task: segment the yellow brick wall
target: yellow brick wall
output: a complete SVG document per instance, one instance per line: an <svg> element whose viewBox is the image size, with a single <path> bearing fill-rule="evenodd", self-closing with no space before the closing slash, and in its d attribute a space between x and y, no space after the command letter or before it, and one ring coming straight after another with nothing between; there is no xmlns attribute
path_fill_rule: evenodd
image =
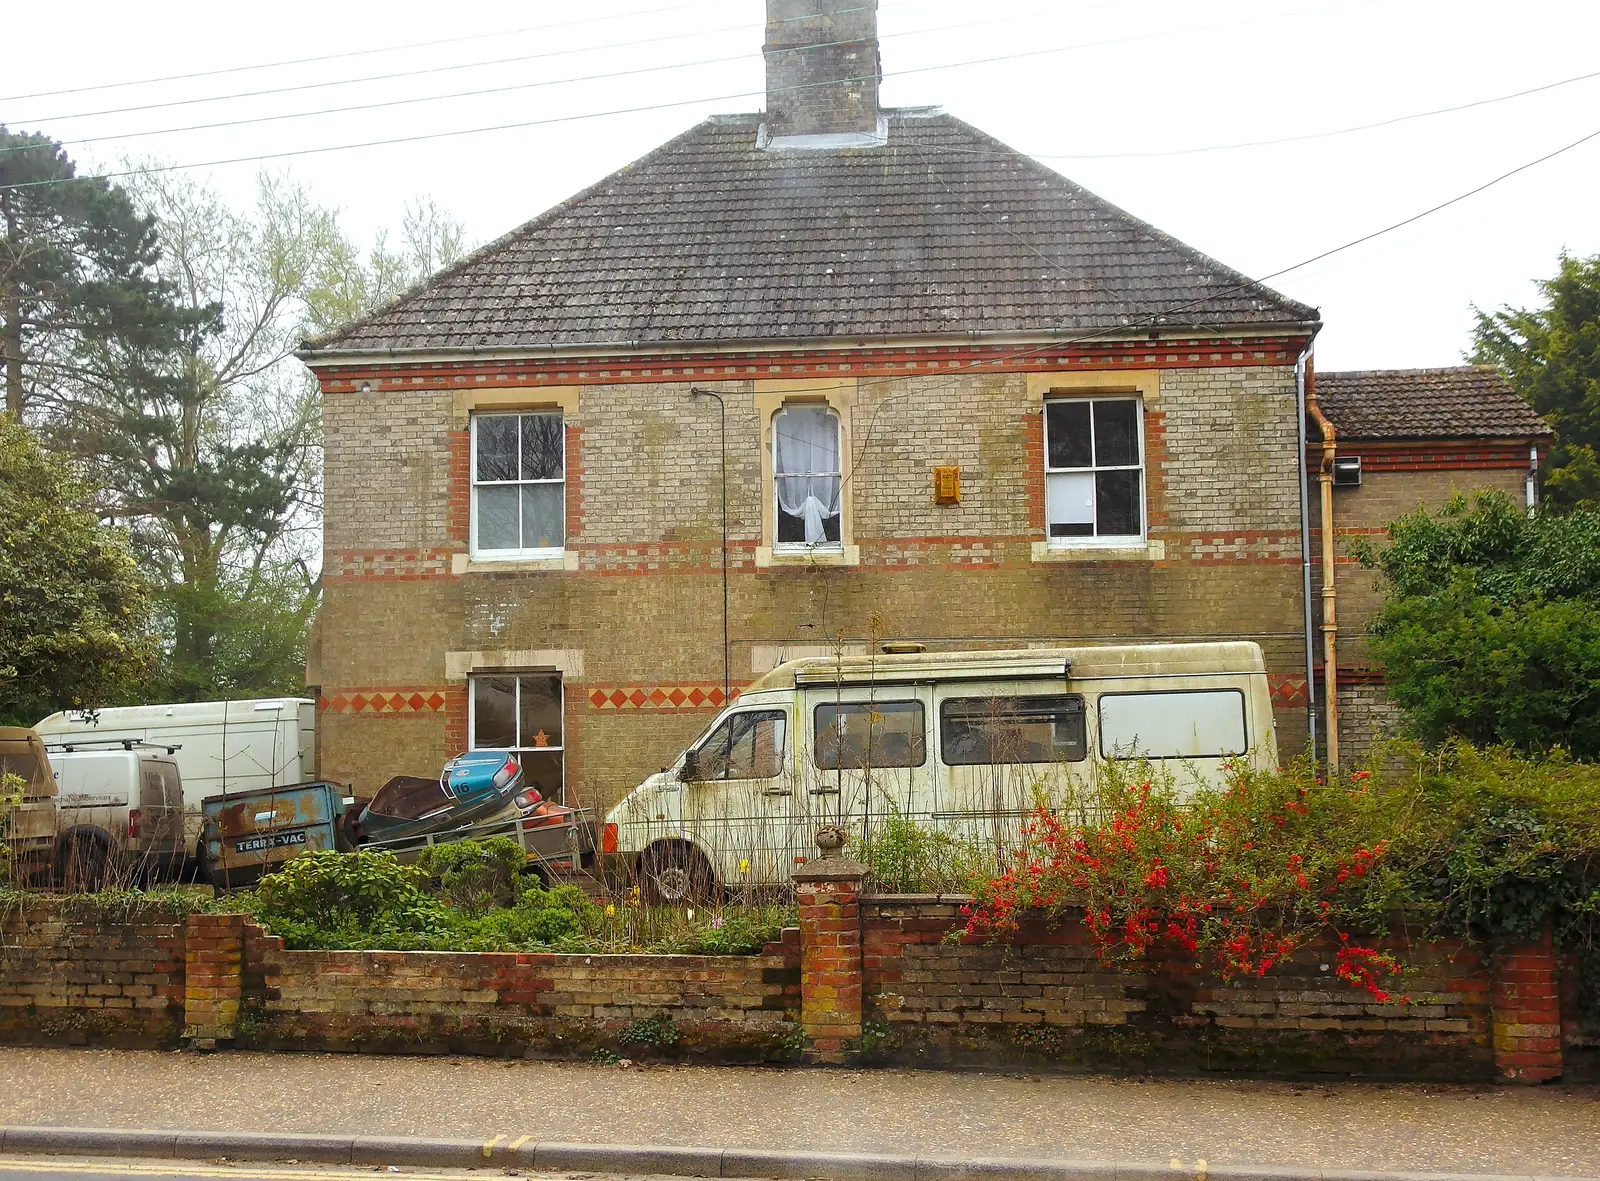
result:
<svg viewBox="0 0 1600 1181"><path fill-rule="evenodd" d="M1165 369L1147 427L1152 538L1165 544L1165 560L1036 562L1038 472L1029 468L1028 433L1037 438L1039 409L1022 374L861 378L848 425L853 445L853 525L862 560L858 567L757 568L753 556L761 535L760 428L753 381L713 383L727 400L733 684L749 681L756 646L864 641L875 613L883 634L951 648L1041 642L1254 638L1263 644L1275 680L1303 680L1294 374L1290 365ZM621 687L721 687L720 471L716 404L689 400L687 381L583 386L569 429L570 569L452 574L451 554L465 549L452 519L450 448L460 440L452 390L421 386L375 394L331 389L325 399L327 489L325 598L318 626L322 698L345 703L320 715L323 773L366 794L394 773L432 774L464 733L459 707L358 711L347 704L360 691L449 691L446 652L558 651L581 654L582 673L567 676L569 789L586 803L604 808L674 756L712 717L713 709L593 708L587 693ZM962 467L962 503L944 508L931 502L932 467L952 463ZM1279 713L1280 748L1297 751L1305 725L1303 706Z"/></svg>

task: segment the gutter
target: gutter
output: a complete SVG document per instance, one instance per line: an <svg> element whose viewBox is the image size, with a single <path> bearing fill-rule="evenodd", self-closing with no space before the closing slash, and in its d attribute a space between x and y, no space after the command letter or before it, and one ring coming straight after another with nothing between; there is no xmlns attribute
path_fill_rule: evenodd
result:
<svg viewBox="0 0 1600 1181"><path fill-rule="evenodd" d="M418 363L472 359L512 361L554 356L613 358L625 354L678 355L832 349L842 353L865 347L938 347L975 341L993 345L1070 345L1098 343L1133 343L1180 345L1186 341L1216 339L1219 332L1201 327L1131 324L1112 329L1092 329L1081 332L1035 331L992 332L974 329L933 336L879 334L848 336L775 338L744 340L683 340L651 341L642 339L586 342L579 344L523 344L512 346L467 345L452 347L399 348L391 347L353 348L323 347L305 340L293 354L304 362L330 366L401 360ZM1224 339L1314 334L1322 326L1320 320L1236 326L1221 334Z"/></svg>
<svg viewBox="0 0 1600 1181"><path fill-rule="evenodd" d="M1322 412L1316 396L1312 351L1308 349L1304 369L1306 411L1319 427L1322 438L1319 472L1322 592L1322 620L1327 766L1330 777L1339 770L1337 679L1337 635L1333 495L1334 463L1337 450L1336 428Z"/></svg>

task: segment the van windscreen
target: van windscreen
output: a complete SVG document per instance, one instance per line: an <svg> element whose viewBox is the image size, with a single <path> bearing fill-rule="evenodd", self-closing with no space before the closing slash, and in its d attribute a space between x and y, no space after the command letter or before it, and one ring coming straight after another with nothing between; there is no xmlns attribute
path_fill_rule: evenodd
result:
<svg viewBox="0 0 1600 1181"><path fill-rule="evenodd" d="M1084 698L1074 695L996 696L988 697L950 698L940 706L942 760L948 765L1040 764L1083 760L1087 753Z"/></svg>

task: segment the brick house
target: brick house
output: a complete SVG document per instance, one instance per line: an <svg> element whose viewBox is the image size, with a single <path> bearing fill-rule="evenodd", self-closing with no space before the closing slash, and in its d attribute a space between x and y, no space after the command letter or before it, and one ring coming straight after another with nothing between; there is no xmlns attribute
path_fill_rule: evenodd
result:
<svg viewBox="0 0 1600 1181"><path fill-rule="evenodd" d="M307 677L320 691L321 774L369 791L394 772L425 773L469 745L516 747L544 790L604 808L676 754L738 687L785 658L894 638L947 648L1109 640L1254 639L1265 649L1278 706L1279 749L1290 755L1304 745L1308 702L1298 373L1320 323L1317 314L1180 243L949 115L933 109L879 110L875 5L817 17L824 0L769 0L767 113L713 117L475 253L378 312L303 350L323 389L326 456L324 591Z"/></svg>
<svg viewBox="0 0 1600 1181"><path fill-rule="evenodd" d="M1554 434L1493 367L1461 366L1431 369L1316 373L1314 396L1334 428L1338 468L1333 491L1335 539L1383 536L1388 523L1420 506L1436 510L1453 494L1495 488L1531 507L1536 502L1538 465ZM1367 651L1368 629L1383 597L1374 574L1354 563L1340 543L1336 565L1338 642L1336 702L1343 755L1358 759L1376 735L1393 728L1399 717L1383 692L1382 673ZM1319 452L1322 436L1313 422L1310 427L1311 451ZM1319 603L1322 582L1320 565L1314 579L1313 603ZM1314 552L1320 548L1320 528L1313 522Z"/></svg>

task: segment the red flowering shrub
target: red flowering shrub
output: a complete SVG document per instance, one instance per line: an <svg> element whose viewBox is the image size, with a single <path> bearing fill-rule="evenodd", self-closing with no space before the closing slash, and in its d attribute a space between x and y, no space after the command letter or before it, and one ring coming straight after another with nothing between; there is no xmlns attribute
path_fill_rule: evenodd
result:
<svg viewBox="0 0 1600 1181"><path fill-rule="evenodd" d="M1291 774L1266 775L1235 766L1225 790L1201 789L1181 802L1172 787L1149 776L1134 782L1106 782L1090 796L1058 809L1039 804L1023 826L1021 845L1009 870L977 887L975 902L964 910L968 934L987 935L1012 931L1026 909L1055 913L1081 905L1090 938L1104 963L1140 962L1160 943L1180 950L1225 980L1261 976L1320 933L1339 940L1335 975L1383 1002L1392 999L1382 982L1402 971L1396 959L1372 948L1351 945L1342 924L1388 851L1382 806L1368 792L1364 771L1337 785Z"/></svg>

